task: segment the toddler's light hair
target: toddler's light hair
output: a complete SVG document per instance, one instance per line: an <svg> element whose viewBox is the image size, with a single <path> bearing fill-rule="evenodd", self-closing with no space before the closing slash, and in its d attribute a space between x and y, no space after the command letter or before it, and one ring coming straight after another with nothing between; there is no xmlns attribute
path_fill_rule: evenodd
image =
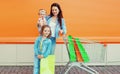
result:
<svg viewBox="0 0 120 74"><path fill-rule="evenodd" d="M44 14L46 14L46 10L42 9L39 9L39 14L38 12L39 15Z"/></svg>

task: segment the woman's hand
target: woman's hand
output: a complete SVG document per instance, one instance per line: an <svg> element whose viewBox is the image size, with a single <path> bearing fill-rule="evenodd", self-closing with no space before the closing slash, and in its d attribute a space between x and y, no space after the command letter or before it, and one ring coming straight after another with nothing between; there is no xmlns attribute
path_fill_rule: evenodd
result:
<svg viewBox="0 0 120 74"><path fill-rule="evenodd" d="M62 36L63 34L63 30L59 30L59 36Z"/></svg>
<svg viewBox="0 0 120 74"><path fill-rule="evenodd" d="M60 30L60 33L63 34L63 30Z"/></svg>

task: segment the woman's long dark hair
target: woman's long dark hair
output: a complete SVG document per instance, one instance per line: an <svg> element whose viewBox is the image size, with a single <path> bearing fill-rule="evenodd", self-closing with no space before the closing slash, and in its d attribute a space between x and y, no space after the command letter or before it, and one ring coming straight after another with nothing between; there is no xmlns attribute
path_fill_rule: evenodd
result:
<svg viewBox="0 0 120 74"><path fill-rule="evenodd" d="M60 25L61 30L62 28L62 19L63 17L61 8L59 4L57 3L53 3L51 6L50 15L51 17L54 16L52 12L52 7L54 6L58 8L59 10L59 12L57 16L58 17L58 21Z"/></svg>

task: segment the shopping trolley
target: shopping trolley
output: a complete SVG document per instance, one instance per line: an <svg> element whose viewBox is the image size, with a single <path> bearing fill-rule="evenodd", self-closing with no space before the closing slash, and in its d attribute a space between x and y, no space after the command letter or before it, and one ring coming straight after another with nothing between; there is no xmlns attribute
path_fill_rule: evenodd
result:
<svg viewBox="0 0 120 74"><path fill-rule="evenodd" d="M88 55L86 51L85 50L85 49L82 44L79 38L72 38L72 36L69 36L66 38L67 37L63 38L63 39L66 46L69 57L69 61L64 68L65 69L61 69L63 70L59 73L62 74L68 74L68 70L69 72L71 68L76 66L77 67L91 74L99 74L97 71L91 68L84 64L85 62L89 62L90 60ZM86 43L87 42L88 44L89 42L90 41L86 41L86 42L83 42Z"/></svg>

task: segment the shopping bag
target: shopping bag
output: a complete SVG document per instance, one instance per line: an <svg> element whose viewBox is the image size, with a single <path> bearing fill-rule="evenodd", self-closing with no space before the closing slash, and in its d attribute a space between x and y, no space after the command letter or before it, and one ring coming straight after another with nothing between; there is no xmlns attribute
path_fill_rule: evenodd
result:
<svg viewBox="0 0 120 74"><path fill-rule="evenodd" d="M49 55L48 57L44 58L41 59L40 68L40 74L55 74L55 55Z"/></svg>

